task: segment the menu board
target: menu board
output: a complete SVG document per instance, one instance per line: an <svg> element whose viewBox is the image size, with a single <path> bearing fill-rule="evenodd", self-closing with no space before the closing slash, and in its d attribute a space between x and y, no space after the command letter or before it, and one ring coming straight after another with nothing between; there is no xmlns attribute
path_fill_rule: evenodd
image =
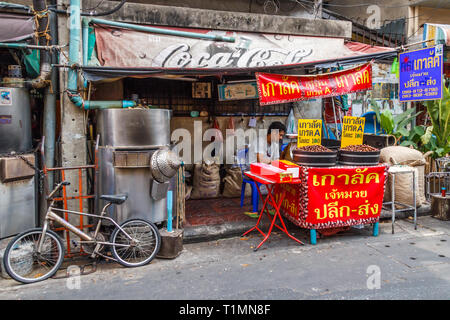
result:
<svg viewBox="0 0 450 320"><path fill-rule="evenodd" d="M322 129L322 120L318 119L298 119L298 134L297 147L299 148L304 146L313 145L321 145Z"/></svg>
<svg viewBox="0 0 450 320"><path fill-rule="evenodd" d="M362 117L344 116L342 126L341 148L351 145L361 145L363 142L365 120L366 119Z"/></svg>

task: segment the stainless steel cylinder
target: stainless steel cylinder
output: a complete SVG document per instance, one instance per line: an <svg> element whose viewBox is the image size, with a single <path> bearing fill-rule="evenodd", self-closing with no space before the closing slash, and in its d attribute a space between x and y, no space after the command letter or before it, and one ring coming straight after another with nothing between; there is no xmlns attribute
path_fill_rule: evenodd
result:
<svg viewBox="0 0 450 320"><path fill-rule="evenodd" d="M156 149L170 145L170 126L171 110L163 109L145 109L133 108L131 109L110 109L98 110L97 125L97 130L100 135L100 146L112 146L117 149Z"/></svg>
<svg viewBox="0 0 450 320"><path fill-rule="evenodd" d="M99 194L109 194L128 193L128 199L123 204L111 206L108 210L108 214L119 223L131 218L143 218L158 223L167 220L167 197L152 197L152 176L150 160L153 153L162 148L167 148L170 144L170 125L171 111L164 109L106 109L97 111L97 131L100 135L99 158L99 170L98 189ZM100 208L106 203L98 198L97 208ZM174 190L174 177L170 183L170 187Z"/></svg>

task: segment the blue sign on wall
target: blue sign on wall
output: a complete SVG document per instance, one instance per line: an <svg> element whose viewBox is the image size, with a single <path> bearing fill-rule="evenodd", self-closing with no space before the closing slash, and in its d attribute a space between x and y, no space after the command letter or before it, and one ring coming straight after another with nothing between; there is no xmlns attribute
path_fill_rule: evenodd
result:
<svg viewBox="0 0 450 320"><path fill-rule="evenodd" d="M443 65L443 45L409 52L401 53L399 56L400 67L399 96L400 103L401 102L427 100L442 99Z"/></svg>
<svg viewBox="0 0 450 320"><path fill-rule="evenodd" d="M258 99L258 91L257 87L256 82L246 82L248 83L225 84L218 85L219 101L237 100L254 99Z"/></svg>

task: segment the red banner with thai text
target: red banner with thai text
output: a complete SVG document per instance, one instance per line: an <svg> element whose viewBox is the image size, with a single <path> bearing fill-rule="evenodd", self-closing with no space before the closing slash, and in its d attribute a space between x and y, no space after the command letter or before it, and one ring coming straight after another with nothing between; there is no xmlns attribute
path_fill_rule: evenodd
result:
<svg viewBox="0 0 450 320"><path fill-rule="evenodd" d="M260 105L266 105L293 102L294 101L306 100L343 95L348 93L372 89L372 69L370 62L354 68L324 74L314 75L304 75L304 76L257 73L256 74Z"/></svg>
<svg viewBox="0 0 450 320"><path fill-rule="evenodd" d="M285 198L281 206L283 214L296 224L302 227L313 229L330 228L374 223L378 221L380 215L384 193L384 185L387 172L385 164L371 167L347 167L321 168L301 167L301 173L302 185L281 185L285 192Z"/></svg>

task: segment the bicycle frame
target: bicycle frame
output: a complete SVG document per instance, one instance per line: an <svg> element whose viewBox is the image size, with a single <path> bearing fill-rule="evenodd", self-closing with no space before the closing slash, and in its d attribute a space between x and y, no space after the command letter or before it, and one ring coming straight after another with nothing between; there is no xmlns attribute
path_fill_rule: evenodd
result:
<svg viewBox="0 0 450 320"><path fill-rule="evenodd" d="M125 232L112 218L104 216L108 207L112 205L112 203L108 203L104 206L100 215L90 214L76 211L54 208L54 204L55 200L52 200L47 211L44 223L42 235L38 242L38 248L37 252L40 253L42 248L44 238L49 225L49 221L54 221L65 227L85 241L80 241L80 243L92 243L96 244L96 246L91 256L91 257L95 257L97 254L109 259L116 260L112 258L102 255L98 251L100 245L112 245L125 247L129 247L131 245L115 244L108 242L97 241L96 238L103 220L107 220L113 223L114 226L118 228L132 241L133 241L132 237ZM94 234L93 238L67 221L56 214L55 211L60 212L79 215L90 217L99 218ZM49 196L48 198L51 198L55 192L59 189L59 185Z"/></svg>

